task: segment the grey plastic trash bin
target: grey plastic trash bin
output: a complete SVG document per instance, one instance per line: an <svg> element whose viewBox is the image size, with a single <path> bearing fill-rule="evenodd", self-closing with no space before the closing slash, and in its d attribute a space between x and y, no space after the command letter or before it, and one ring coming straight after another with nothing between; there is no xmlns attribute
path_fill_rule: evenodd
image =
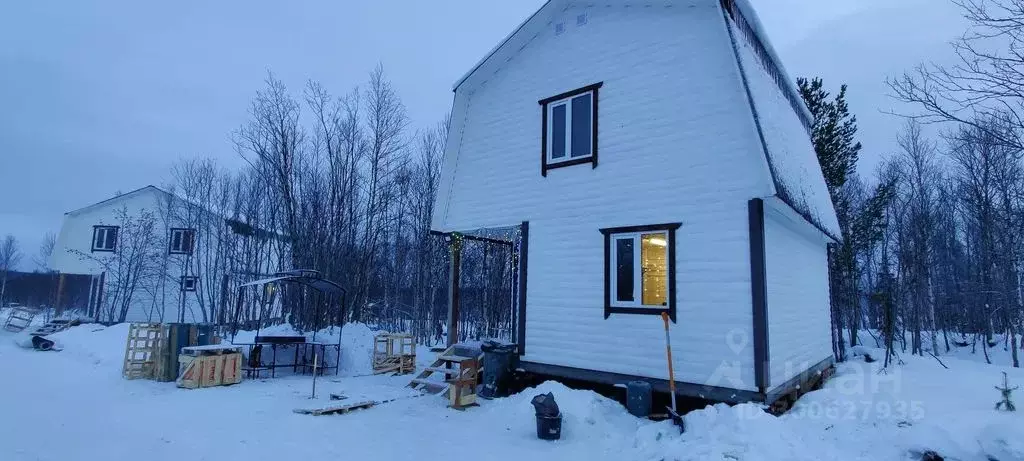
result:
<svg viewBox="0 0 1024 461"><path fill-rule="evenodd" d="M516 345L496 342L497 341L487 341L480 346L484 355L483 362L483 387L479 394L483 398L488 399L507 396L512 372L516 357Z"/></svg>

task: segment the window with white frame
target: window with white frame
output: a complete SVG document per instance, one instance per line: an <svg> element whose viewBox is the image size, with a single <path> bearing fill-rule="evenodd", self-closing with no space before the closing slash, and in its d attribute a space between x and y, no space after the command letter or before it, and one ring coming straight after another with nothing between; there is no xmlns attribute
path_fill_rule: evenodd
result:
<svg viewBox="0 0 1024 461"><path fill-rule="evenodd" d="M679 224L669 224L602 229L605 239L605 269L606 285L605 316L614 313L641 314L659 314L666 311L675 320L675 299L674 236Z"/></svg>
<svg viewBox="0 0 1024 461"><path fill-rule="evenodd" d="M198 283L198 278L194 276L182 276L180 280L181 291L196 291Z"/></svg>
<svg viewBox="0 0 1024 461"><path fill-rule="evenodd" d="M547 170L560 167L589 163L596 167L597 151L598 91L603 83L598 83L540 100L543 124L542 131L542 174L546 176Z"/></svg>
<svg viewBox="0 0 1024 461"><path fill-rule="evenodd" d="M112 252L116 251L118 237L119 227L115 226L94 226L92 239L91 250L93 252Z"/></svg>
<svg viewBox="0 0 1024 461"><path fill-rule="evenodd" d="M195 229L179 228L173 228L170 230L169 253L174 254L184 254L188 255L193 254L195 238Z"/></svg>

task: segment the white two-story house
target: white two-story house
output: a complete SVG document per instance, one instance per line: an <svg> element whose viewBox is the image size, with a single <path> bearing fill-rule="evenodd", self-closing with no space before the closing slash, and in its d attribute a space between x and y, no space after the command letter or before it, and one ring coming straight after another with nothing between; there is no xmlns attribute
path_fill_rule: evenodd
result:
<svg viewBox="0 0 1024 461"><path fill-rule="evenodd" d="M50 269L64 273L93 275L93 284L85 311L88 317L104 322L229 322L233 306L228 300L234 296L237 285L281 269L279 263L287 253L286 239L281 234L259 230L242 219L231 219L154 186L147 186L65 214L50 262Z"/></svg>
<svg viewBox="0 0 1024 461"><path fill-rule="evenodd" d="M594 1L549 0L456 83L450 130L432 228L445 233L519 226L520 254L517 339L522 369L535 373L610 383L644 378L665 391L668 377L662 312L669 315L675 378L680 394L722 401L775 401L833 364L826 246L840 236L836 215L808 133L813 120L747 0L620 0Z"/></svg>

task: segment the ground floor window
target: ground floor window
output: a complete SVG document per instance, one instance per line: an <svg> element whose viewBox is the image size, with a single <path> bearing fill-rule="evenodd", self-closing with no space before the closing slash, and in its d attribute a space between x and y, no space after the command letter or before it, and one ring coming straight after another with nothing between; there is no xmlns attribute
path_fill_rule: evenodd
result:
<svg viewBox="0 0 1024 461"><path fill-rule="evenodd" d="M182 276L180 280L181 286L181 291L196 291L198 283L198 278L194 276Z"/></svg>
<svg viewBox="0 0 1024 461"><path fill-rule="evenodd" d="M679 228L679 223L600 229L605 239L605 318L614 313L637 314L660 314L666 311L675 321L675 230Z"/></svg>

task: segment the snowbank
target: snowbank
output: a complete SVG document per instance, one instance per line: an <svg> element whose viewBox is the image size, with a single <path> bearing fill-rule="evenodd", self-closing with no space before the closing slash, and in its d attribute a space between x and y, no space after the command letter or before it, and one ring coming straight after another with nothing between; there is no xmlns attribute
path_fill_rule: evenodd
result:
<svg viewBox="0 0 1024 461"><path fill-rule="evenodd" d="M641 425L652 424L648 421L639 419L629 414L623 406L615 401L588 390L575 390L555 381L547 381L535 387L506 398L489 401L485 407L487 412L504 419L517 420L517 426L529 430L535 430L535 421L534 408L531 403L534 396L551 392L563 415L562 428L562 439L576 441L582 439L598 442L607 438L611 433L632 436Z"/></svg>
<svg viewBox="0 0 1024 461"><path fill-rule="evenodd" d="M95 365L108 365L113 366L120 370L124 360L129 324L123 323L107 327L97 324L84 324L72 327L64 331L47 336L47 338L55 341L63 350L58 353L69 355L81 360L85 360Z"/></svg>

